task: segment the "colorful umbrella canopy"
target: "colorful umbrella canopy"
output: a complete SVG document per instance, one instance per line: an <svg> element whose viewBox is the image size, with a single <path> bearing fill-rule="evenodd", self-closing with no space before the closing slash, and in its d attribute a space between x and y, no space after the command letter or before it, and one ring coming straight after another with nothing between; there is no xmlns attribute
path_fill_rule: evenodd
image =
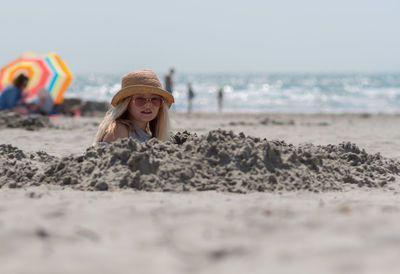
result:
<svg viewBox="0 0 400 274"><path fill-rule="evenodd" d="M49 92L55 104L60 104L63 100L63 94L71 83L73 76L67 66L56 53L52 53L45 55L37 55L33 53L25 53L16 60L3 67L0 71L0 91L4 89L6 86L10 85L17 76L22 73L26 75L29 79L29 83L23 94L27 94L26 101L29 102L36 100L38 92L40 88L46 88Z"/></svg>

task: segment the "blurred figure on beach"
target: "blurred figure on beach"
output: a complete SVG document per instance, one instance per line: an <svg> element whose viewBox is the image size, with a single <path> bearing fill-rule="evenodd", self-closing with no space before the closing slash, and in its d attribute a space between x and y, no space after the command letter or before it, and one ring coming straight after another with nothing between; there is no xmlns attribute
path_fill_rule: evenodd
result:
<svg viewBox="0 0 400 274"><path fill-rule="evenodd" d="M38 108L37 112L43 115L49 115L52 113L54 104L49 92L46 88L43 87L39 89L38 94Z"/></svg>
<svg viewBox="0 0 400 274"><path fill-rule="evenodd" d="M188 113L191 113L192 111L192 109L193 105L192 105L194 97L195 97L195 94L193 90L192 84L189 81L188 86L188 92L187 96L188 102Z"/></svg>
<svg viewBox="0 0 400 274"><path fill-rule="evenodd" d="M219 88L219 89L217 93L218 111L221 112L222 112L223 103L224 91L223 87Z"/></svg>
<svg viewBox="0 0 400 274"><path fill-rule="evenodd" d="M166 75L164 81L165 79L165 90L171 94L173 93L173 78L172 78L174 73L174 69L172 68L171 67L169 71Z"/></svg>
<svg viewBox="0 0 400 274"><path fill-rule="evenodd" d="M162 89L161 83L155 73L150 70L138 70L127 74L122 77L121 88L113 97L111 103L111 108L106 114L102 122L99 126L97 134L95 138L94 145L104 145L115 141L122 138L132 138L140 142L144 142L152 138L156 138L162 141L168 141L170 133L169 123L169 115L168 111L174 101L173 95Z"/></svg>
<svg viewBox="0 0 400 274"><path fill-rule="evenodd" d="M21 114L28 114L29 110L26 104L23 103L24 98L23 94L23 90L28 86L29 79L26 75L20 74L14 79L13 84L5 88L0 95L0 109L9 111Z"/></svg>

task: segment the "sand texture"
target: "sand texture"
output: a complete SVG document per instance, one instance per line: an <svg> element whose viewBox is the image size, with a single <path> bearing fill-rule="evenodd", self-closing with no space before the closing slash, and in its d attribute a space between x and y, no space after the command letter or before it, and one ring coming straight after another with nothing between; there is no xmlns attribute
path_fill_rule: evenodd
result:
<svg viewBox="0 0 400 274"><path fill-rule="evenodd" d="M325 146L301 145L297 147L278 141L259 140L260 138L247 137L242 133L237 135L230 131L214 130L201 137L191 135L186 132L173 135L170 142L162 142L155 139L145 143L140 143L130 138L124 139L107 146L90 148L81 156L73 156L58 158L51 156L44 152L26 153L10 145L0 145L0 187L7 187L11 188L55 184L79 190L111 190L131 188L138 190L163 192L202 191L212 190L238 193L306 190L316 192L342 190L350 186L377 188L384 187L395 181L394 175L398 175L400 171L399 161L384 158L378 154L370 155L353 144L349 143Z"/></svg>
<svg viewBox="0 0 400 274"><path fill-rule="evenodd" d="M48 120L41 126L26 127L18 122L22 117L1 115L0 177L0 273L277 273L398 273L400 269L399 175L400 115L375 115L215 114L171 114L174 134L169 142L164 143L154 140L141 144L127 138L105 147L90 147L101 117L64 118ZM40 118L30 124L42 123Z"/></svg>
<svg viewBox="0 0 400 274"><path fill-rule="evenodd" d="M50 128L54 126L50 121L48 117L44 116L27 117L27 116L17 114L3 111L0 111L0 128L22 128L28 130L37 130L41 128Z"/></svg>

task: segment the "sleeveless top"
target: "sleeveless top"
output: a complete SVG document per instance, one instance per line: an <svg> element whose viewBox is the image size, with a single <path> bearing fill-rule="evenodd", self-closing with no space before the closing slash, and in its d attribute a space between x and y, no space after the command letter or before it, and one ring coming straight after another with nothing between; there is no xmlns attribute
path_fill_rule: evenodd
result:
<svg viewBox="0 0 400 274"><path fill-rule="evenodd" d="M150 139L151 137L148 133L144 131L133 123L132 124L134 131L129 131L129 137L139 141L140 142L144 142ZM97 143L101 146L102 146L110 144L110 143L102 141L101 141Z"/></svg>
<svg viewBox="0 0 400 274"><path fill-rule="evenodd" d="M137 140L141 142L144 142L150 139L151 137L148 133L144 131L140 128L138 127L133 123L132 123L134 130L135 131L130 131L129 134L130 137Z"/></svg>

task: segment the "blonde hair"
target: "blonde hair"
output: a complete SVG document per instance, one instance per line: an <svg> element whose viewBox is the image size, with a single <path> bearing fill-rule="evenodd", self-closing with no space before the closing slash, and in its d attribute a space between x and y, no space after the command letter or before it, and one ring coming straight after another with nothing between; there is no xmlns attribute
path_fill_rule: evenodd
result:
<svg viewBox="0 0 400 274"><path fill-rule="evenodd" d="M116 130L117 123L123 124L131 130L134 130L132 123L128 118L129 114L128 107L132 97L128 97L123 100L115 107L111 106L111 107L107 112L103 120L99 126L93 145L96 146L100 142L101 142L106 134L114 134ZM153 138L156 138L162 141L167 141L170 136L170 123L169 118L168 107L167 103L163 101L160 107L157 115L155 119L149 122L148 127L150 131Z"/></svg>

